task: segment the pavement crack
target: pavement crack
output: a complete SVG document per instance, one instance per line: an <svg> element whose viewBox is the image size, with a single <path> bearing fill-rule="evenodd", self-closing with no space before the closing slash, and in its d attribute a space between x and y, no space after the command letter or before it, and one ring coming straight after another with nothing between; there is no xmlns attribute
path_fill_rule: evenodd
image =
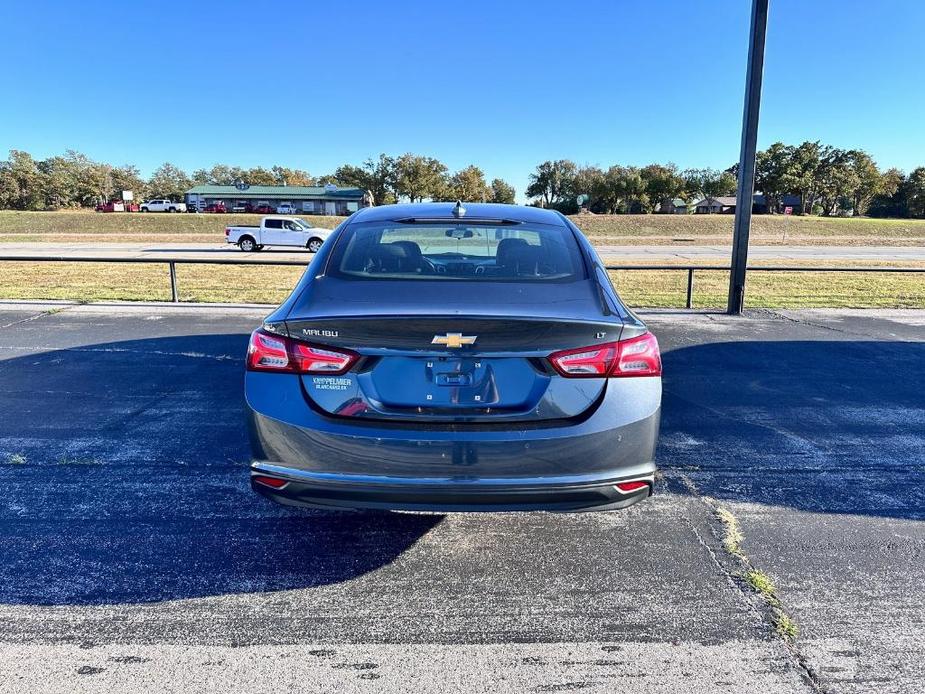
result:
<svg viewBox="0 0 925 694"><path fill-rule="evenodd" d="M806 318L799 318L787 315L771 309L765 309L761 312L769 315L775 319L781 320L800 325L826 330L840 334L871 338L882 338L882 336L875 333L860 332L829 324L822 322L813 321Z"/></svg>
<svg viewBox="0 0 925 694"><path fill-rule="evenodd" d="M31 315L24 318L0 325L0 329L5 329L40 319L44 317L51 316L63 312L76 306L77 304L58 307L56 307L42 311L36 314Z"/></svg>
<svg viewBox="0 0 925 694"><path fill-rule="evenodd" d="M699 544L704 548L713 563L750 610L754 611L760 619L773 627L775 636L810 689L818 694L828 694L818 674L796 642L797 630L795 622L786 612L769 577L762 571L754 566L742 549L743 535L737 519L732 512L721 506L711 497L701 494L695 483L687 475L679 474L677 478L691 496L709 512L706 533L701 529L691 516L686 519Z"/></svg>
<svg viewBox="0 0 925 694"><path fill-rule="evenodd" d="M148 355L169 356L237 362L243 361L243 357L224 354L208 354L200 352L186 351L174 351L150 349L143 350L127 348L109 347L62 347L50 345L32 345L28 347L0 346L0 350L17 351L30 353L35 352L64 352L87 353L118 353Z"/></svg>

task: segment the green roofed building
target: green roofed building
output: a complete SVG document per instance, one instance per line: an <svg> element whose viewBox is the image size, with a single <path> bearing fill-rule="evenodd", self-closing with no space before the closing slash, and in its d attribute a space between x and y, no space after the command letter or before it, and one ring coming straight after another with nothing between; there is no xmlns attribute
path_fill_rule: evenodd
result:
<svg viewBox="0 0 925 694"><path fill-rule="evenodd" d="M274 211L283 204L290 203L297 214L349 215L364 205L364 191L359 188L343 188L332 185L320 186L250 186L242 184L239 185L197 185L185 193L186 204L204 211L208 205L222 203L228 212L237 211L245 212L267 207Z"/></svg>

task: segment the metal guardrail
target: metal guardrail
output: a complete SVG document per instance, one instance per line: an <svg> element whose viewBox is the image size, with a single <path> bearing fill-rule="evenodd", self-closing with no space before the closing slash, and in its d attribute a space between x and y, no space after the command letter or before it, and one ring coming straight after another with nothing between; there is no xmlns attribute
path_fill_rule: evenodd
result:
<svg viewBox="0 0 925 694"><path fill-rule="evenodd" d="M148 258L109 256L52 256L0 255L0 262L10 261L33 262L72 262L117 263L163 264L169 265L169 272L171 295L171 302L176 303L180 302L176 269L176 265L181 264L243 265L290 266L307 266L311 260L269 260L263 261L243 259L239 260L228 258L203 259L193 258Z"/></svg>
<svg viewBox="0 0 925 694"><path fill-rule="evenodd" d="M168 264L169 268L171 295L171 302L180 302L175 268L179 264L236 265L267 266L307 266L312 259L260 260L224 258L167 258L100 256L56 256L0 255L0 262L70 262ZM776 265L772 266L748 266L748 272L796 272L879 273L925 273L925 267L876 267L854 266L797 266ZM720 265L646 265L631 264L627 265L604 265L607 271L674 271L687 273L686 300L686 308L692 308L694 288L694 272L699 271L718 271L729 272L731 267Z"/></svg>
<svg viewBox="0 0 925 694"><path fill-rule="evenodd" d="M925 273L925 267L875 267L853 266L774 266L748 266L748 272L841 272L854 273L858 272L879 273ZM625 270L635 271L644 270L675 271L687 271L686 308L692 308L694 285L694 274L695 270L708 271L719 271L730 272L731 268L727 266L683 265L604 265L608 271Z"/></svg>

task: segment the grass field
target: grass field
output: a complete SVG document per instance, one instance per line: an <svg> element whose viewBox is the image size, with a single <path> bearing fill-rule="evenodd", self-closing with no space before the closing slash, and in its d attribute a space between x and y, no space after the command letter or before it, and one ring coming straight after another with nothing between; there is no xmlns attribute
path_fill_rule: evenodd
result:
<svg viewBox="0 0 925 694"><path fill-rule="evenodd" d="M0 253L3 242L30 241L58 243L89 241L220 243L224 228L227 224L255 224L259 215L103 214L88 212L0 212ZM0 297L12 299L138 300L170 300L167 266L118 264L9 262L0 264ZM925 274L825 273L754 273L750 275L746 304L753 307L925 307ZM925 220L835 219L755 216L751 241L756 244L822 245L925 245ZM582 215L573 219L597 245L730 243L733 217L722 215L679 216L659 215L600 216ZM182 301L280 303L295 284L303 270L297 267L180 265L176 268ZM623 298L634 307L683 307L687 280L685 271L617 271L611 275ZM728 278L725 272L699 270L695 276L695 308L719 308L725 305ZM334 228L343 218L318 216L309 218L315 226Z"/></svg>
<svg viewBox="0 0 925 694"><path fill-rule="evenodd" d="M232 214L218 215L205 214L125 213L102 214L89 211L33 212L0 211L0 242L73 242L88 241L129 242L179 242L212 243L221 241L224 227L230 224L257 224L259 215ZM925 245L925 220L854 219L756 215L753 219L752 243L767 245ZM618 245L731 243L733 218L729 215L579 215L572 218L595 243ZM315 226L332 228L342 221L342 217L310 216L310 220Z"/></svg>
<svg viewBox="0 0 925 694"><path fill-rule="evenodd" d="M925 273L907 274L784 272L780 273L753 272L749 277L747 305L751 307L782 308L813 307L886 307L925 308ZM0 296L13 299L73 299L87 301L110 300L170 300L167 266L140 264L49 263L36 264L8 262L0 264ZM278 304L286 297L301 275L302 267L285 267L178 265L177 269L179 293L182 301ZM628 305L638 307L679 307L685 305L686 271L612 271L613 282ZM725 272L701 270L695 273L694 308L719 308L725 306L728 276Z"/></svg>

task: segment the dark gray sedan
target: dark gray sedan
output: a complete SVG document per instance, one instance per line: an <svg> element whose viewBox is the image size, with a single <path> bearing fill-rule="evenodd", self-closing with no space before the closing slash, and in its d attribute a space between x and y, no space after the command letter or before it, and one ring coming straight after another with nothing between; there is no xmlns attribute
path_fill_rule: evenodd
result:
<svg viewBox="0 0 925 694"><path fill-rule="evenodd" d="M360 210L339 226L327 240L288 299L250 337L245 384L253 452L252 489L277 502L315 507L366 508L442 511L525 510L610 510L628 506L652 494L661 399L661 362L657 340L618 297L596 253L581 232L567 218L553 211L507 205L441 203L376 207Z"/></svg>

